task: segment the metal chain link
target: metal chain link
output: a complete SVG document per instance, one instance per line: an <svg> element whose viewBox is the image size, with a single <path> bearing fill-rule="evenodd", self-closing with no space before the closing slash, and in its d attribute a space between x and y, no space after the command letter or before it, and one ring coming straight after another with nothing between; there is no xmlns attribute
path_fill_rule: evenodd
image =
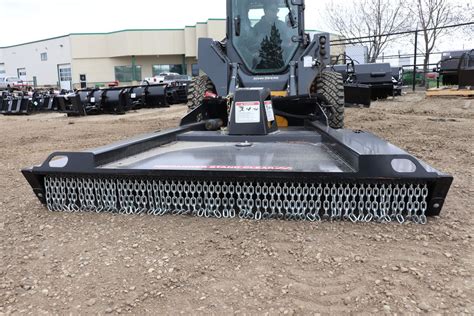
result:
<svg viewBox="0 0 474 316"><path fill-rule="evenodd" d="M203 217L254 219L252 220L274 219L318 221L325 220L349 220L353 222L395 222L402 223L409 221L421 224L428 222L426 217L428 190L427 184L372 184L275 182L194 181L165 179L149 180L46 176L44 181L47 206L50 211L81 212L106 212L123 214L180 215L191 215Z"/></svg>

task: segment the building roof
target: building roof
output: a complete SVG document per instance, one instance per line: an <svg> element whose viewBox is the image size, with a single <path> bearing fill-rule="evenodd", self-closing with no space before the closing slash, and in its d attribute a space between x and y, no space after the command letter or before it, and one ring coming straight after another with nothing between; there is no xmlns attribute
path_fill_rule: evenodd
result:
<svg viewBox="0 0 474 316"><path fill-rule="evenodd" d="M52 40L63 38L71 36L90 35L106 35L119 33L126 32L138 32L155 31L153 32L160 31L182 31L186 28L191 28L196 27L197 24L206 24L210 21L224 21L227 19L215 18L211 18L204 22L197 22L196 25L190 25L183 28L172 28L166 29L168 28L152 29L126 29L108 32L102 32L80 33L72 33L64 35L53 37L43 39L29 42L22 43L1 47L0 48L1 49L16 47L31 44Z"/></svg>

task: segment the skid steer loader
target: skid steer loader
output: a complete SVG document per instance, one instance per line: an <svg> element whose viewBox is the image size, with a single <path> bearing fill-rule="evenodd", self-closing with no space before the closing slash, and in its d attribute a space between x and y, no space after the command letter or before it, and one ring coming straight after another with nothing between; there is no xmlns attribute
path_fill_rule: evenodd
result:
<svg viewBox="0 0 474 316"><path fill-rule="evenodd" d="M107 212L125 214L186 214L204 217L257 219L320 220L349 220L355 222L406 222L426 223L428 216L439 215L453 178L438 171L393 145L367 132L343 129L344 107L342 76L326 67L330 57L329 34L318 34L311 38L304 30L304 0L227 0L227 35L224 42L201 38L199 42L199 66L205 75L195 78L189 90L189 113L183 118L179 127L142 136L85 152L57 152L50 155L42 165L24 169L23 173L39 200L53 211L80 212Z"/></svg>

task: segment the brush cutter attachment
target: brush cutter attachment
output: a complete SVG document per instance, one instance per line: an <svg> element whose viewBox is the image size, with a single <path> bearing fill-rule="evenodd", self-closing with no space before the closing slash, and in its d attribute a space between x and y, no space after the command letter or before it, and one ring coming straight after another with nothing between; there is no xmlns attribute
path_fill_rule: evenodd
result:
<svg viewBox="0 0 474 316"><path fill-rule="evenodd" d="M267 0L227 0L228 20L225 40L220 42L201 37L198 44L199 68L205 75L194 78L190 85L148 86L146 103L161 104L163 93L172 98L183 98L185 90L189 93L189 113L182 119L180 127L143 136L86 152L55 152L40 166L24 169L23 173L38 198L52 211L81 212L105 212L125 214L186 214L204 217L257 219L320 220L349 220L355 222L406 222L426 223L428 216L439 215L453 177L437 171L399 148L369 133L342 129L344 122L344 96L342 76L326 68L330 59L330 42L328 33L315 34L312 39L305 31L304 20L305 1L272 1L280 12L287 12L288 23L281 22L268 29L250 26L249 11L266 9ZM387 82L391 94L394 88L389 64L387 72L371 69L358 75L364 84L364 76L377 85ZM372 93L375 98L388 95L383 89L382 94ZM120 100L117 93L112 99Z"/></svg>
<svg viewBox="0 0 474 316"><path fill-rule="evenodd" d="M342 129L335 130L318 121L307 120L304 126L283 128L277 128L268 89L243 89L236 92L230 111L233 124L224 129L207 130L206 126L214 126L219 117L212 117L200 122L183 125L175 129L151 134L86 152L60 152L52 154L42 165L22 170L40 201L53 211L80 212L105 212L125 214L189 214L203 217L259 219L320 220L349 220L355 222L407 222L426 223L428 216L439 215L453 177L439 172L393 145L369 133Z"/></svg>
<svg viewBox="0 0 474 316"><path fill-rule="evenodd" d="M345 82L344 87L344 94L346 106L351 106L355 104L358 104L370 107L372 101L375 101L379 99L385 99L390 96L394 96L394 86L392 68L391 70L390 64L383 63L377 64L355 64L353 63L346 65L336 65L331 67L336 71L340 73L343 77Z"/></svg>

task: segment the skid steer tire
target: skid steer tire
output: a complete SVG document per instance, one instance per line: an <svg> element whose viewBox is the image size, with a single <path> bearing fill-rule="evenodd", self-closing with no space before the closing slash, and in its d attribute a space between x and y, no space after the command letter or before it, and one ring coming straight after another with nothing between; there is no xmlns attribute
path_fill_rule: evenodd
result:
<svg viewBox="0 0 474 316"><path fill-rule="evenodd" d="M340 129L344 127L344 87L342 75L336 72L322 72L320 76L317 77L316 82L316 93L323 96L327 101L328 104L324 104L323 109L328 118L328 123L330 127L336 129Z"/></svg>
<svg viewBox="0 0 474 316"><path fill-rule="evenodd" d="M187 105L188 107L188 111L191 111L200 106L204 100L205 94L208 91L216 94L216 90L214 85L207 75L200 76L194 77L188 88L188 101Z"/></svg>

